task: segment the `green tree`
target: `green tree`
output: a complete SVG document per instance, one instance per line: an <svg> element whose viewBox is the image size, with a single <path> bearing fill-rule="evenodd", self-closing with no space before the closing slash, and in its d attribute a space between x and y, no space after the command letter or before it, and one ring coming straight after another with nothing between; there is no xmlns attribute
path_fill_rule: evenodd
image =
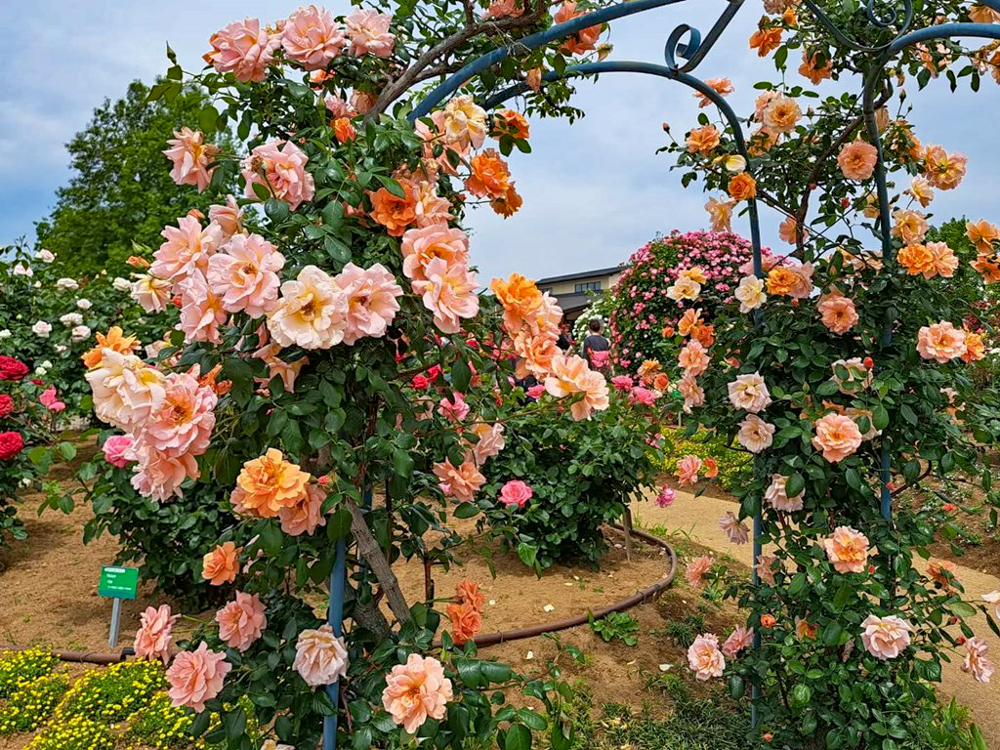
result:
<svg viewBox="0 0 1000 750"><path fill-rule="evenodd" d="M198 195L190 186L177 186L169 176L169 162L162 152L174 130L196 121L208 101L203 91L187 86L172 98L147 103L149 88L140 81L132 81L124 98L114 102L108 99L96 109L90 123L67 144L74 173L68 184L57 191L57 202L50 216L37 223L37 247L55 252L59 268L65 275L92 276L104 268L118 268L132 252L133 241L156 248L161 242L159 235L163 227L195 207L203 211L220 197L213 187ZM224 147L229 139L220 134L213 140Z"/></svg>

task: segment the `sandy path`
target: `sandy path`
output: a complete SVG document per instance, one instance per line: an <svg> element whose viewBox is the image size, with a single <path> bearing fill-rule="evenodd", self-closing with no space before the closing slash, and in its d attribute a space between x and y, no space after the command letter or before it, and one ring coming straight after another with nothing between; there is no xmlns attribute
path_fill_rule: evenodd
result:
<svg viewBox="0 0 1000 750"><path fill-rule="evenodd" d="M689 493L678 492L676 502L669 509L660 509L648 500L633 503L633 511L637 523L646 527L663 526L671 532L689 535L692 540L749 566L752 562L752 545L732 545L718 526L718 519L736 508L732 502L704 496L695 497ZM951 663L943 666L942 689L970 709L973 720L980 726L992 747L1000 748L1000 673L995 676L992 684L982 685L960 670L961 658L953 658ZM968 600L980 601L980 595L1000 589L1000 577L958 565L958 577L964 586ZM989 643L991 656L994 662L1000 661L1000 640L990 631L984 615L980 614L968 621L977 634ZM917 566L924 564L923 559L917 558Z"/></svg>

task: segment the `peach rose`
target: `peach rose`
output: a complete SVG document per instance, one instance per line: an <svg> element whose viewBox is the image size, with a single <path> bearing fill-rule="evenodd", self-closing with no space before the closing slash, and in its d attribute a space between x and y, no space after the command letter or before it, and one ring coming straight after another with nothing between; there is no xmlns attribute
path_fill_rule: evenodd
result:
<svg viewBox="0 0 1000 750"><path fill-rule="evenodd" d="M736 409L740 409L755 414L764 410L771 402L770 394L762 376L757 372L741 375L727 385L728 395L730 401Z"/></svg>
<svg viewBox="0 0 1000 750"><path fill-rule="evenodd" d="M212 49L202 57L206 63L210 64L220 73L232 72L235 78L242 83L254 82L259 83L264 80L267 67L274 63L275 53L281 42L280 36L270 35L257 18L247 18L243 21L234 21L213 34L209 40Z"/></svg>
<svg viewBox="0 0 1000 750"><path fill-rule="evenodd" d="M928 578L945 590L951 589L953 584L958 582L957 574L958 570L956 565L950 561L944 560L934 560L929 563L927 569L927 574Z"/></svg>
<svg viewBox="0 0 1000 750"><path fill-rule="evenodd" d="M751 49L756 49L759 57L764 57L779 47L781 43L782 31L781 27L772 27L768 28L760 28L751 35L749 43Z"/></svg>
<svg viewBox="0 0 1000 750"><path fill-rule="evenodd" d="M545 378L545 388L548 393L558 399L583 393L584 398L573 403L570 408L571 416L577 421L589 418L594 411L603 411L609 407L609 392L605 378L601 373L590 370L588 363L582 358L576 355L557 354L552 359L551 374Z"/></svg>
<svg viewBox="0 0 1000 750"><path fill-rule="evenodd" d="M677 387L684 399L683 408L685 412L690 413L692 408L704 405L705 395L704 389L698 384L695 377L685 375L677 382Z"/></svg>
<svg viewBox="0 0 1000 750"><path fill-rule="evenodd" d="M396 282L392 273L378 262L367 269L363 269L349 262L334 279L346 301L347 309L345 320L346 325L343 342L351 346L363 337L379 338L383 336L400 308L397 298L403 296L403 290Z"/></svg>
<svg viewBox="0 0 1000 750"><path fill-rule="evenodd" d="M228 195L225 204L216 204L209 207L209 217L211 221L219 226L225 239L231 239L234 235L247 233L244 226L244 211L238 204L234 196Z"/></svg>
<svg viewBox="0 0 1000 750"><path fill-rule="evenodd" d="M714 560L709 556L705 555L694 559L688 565L685 571L685 578L688 584L694 587L699 587L705 584L703 580L705 574L711 569Z"/></svg>
<svg viewBox="0 0 1000 750"><path fill-rule="evenodd" d="M212 389L201 385L193 374L175 372L167 375L164 381L164 400L158 409L152 409L143 426L140 438L167 455L176 458L188 454L196 456L202 454L207 450L215 422L214 411L218 398Z"/></svg>
<svg viewBox="0 0 1000 750"><path fill-rule="evenodd" d="M280 526L283 532L291 536L314 533L317 528L327 524L322 512L322 506L327 494L320 487L312 485L307 485L305 497L293 506L280 508L278 515Z"/></svg>
<svg viewBox="0 0 1000 750"><path fill-rule="evenodd" d="M200 473L195 455L171 456L142 441L133 444L131 454L137 462L131 481L132 485L140 495L150 498L157 502L164 502L175 494L182 495L181 486L187 479L197 479Z"/></svg>
<svg viewBox="0 0 1000 750"><path fill-rule="evenodd" d="M383 58L389 57L393 51L395 40L395 35L389 32L392 18L389 14L382 14L372 10L359 9L345 18L345 23L351 42L351 54L356 55L370 54L376 57Z"/></svg>
<svg viewBox="0 0 1000 750"><path fill-rule="evenodd" d="M837 572L844 574L849 573L862 573L866 569L869 551L869 540L865 535L848 526L840 526L835 528L832 535L822 541L828 558Z"/></svg>
<svg viewBox="0 0 1000 750"><path fill-rule="evenodd" d="M991 255L994 251L994 243L1000 240L1000 230L997 226L983 219L977 222L966 221L966 235L970 241L974 244L978 253L982 254Z"/></svg>
<svg viewBox="0 0 1000 750"><path fill-rule="evenodd" d="M456 645L462 645L468 640L472 639L482 626L482 619L481 612L470 603L450 603L446 608L446 614L452 623L452 637Z"/></svg>
<svg viewBox="0 0 1000 750"><path fill-rule="evenodd" d="M254 187L259 186L280 200L287 201L290 209L294 211L301 203L312 200L315 193L315 180L306 169L309 160L306 154L292 142L276 139L256 147L252 151L242 162L242 175L246 182L246 194L248 198L259 199Z"/></svg>
<svg viewBox="0 0 1000 750"><path fill-rule="evenodd" d="M693 454L687 454L677 461L677 475L679 484L684 485L690 485L696 483L699 477L698 474L702 467L702 462L700 458Z"/></svg>
<svg viewBox="0 0 1000 750"><path fill-rule="evenodd" d="M726 664L725 658L718 646L718 638L714 635L706 633L698 635L688 650L688 660L690 669L694 672L698 680L706 681L714 677L722 677Z"/></svg>
<svg viewBox="0 0 1000 750"><path fill-rule="evenodd" d="M267 327L275 342L284 348L296 345L306 349L328 349L344 340L347 324L347 299L333 278L317 266L307 265L298 274L297 279L285 281L281 286L281 296L274 308L268 313Z"/></svg>
<svg viewBox="0 0 1000 750"><path fill-rule="evenodd" d="M521 327L534 318L543 304L543 296L534 281L514 272L508 279L494 278L489 285L504 309L504 325L509 333L516 333Z"/></svg>
<svg viewBox="0 0 1000 750"><path fill-rule="evenodd" d="M175 285L176 292L175 303L181 308L180 321L177 328L183 332L185 342L203 341L218 345L220 340L219 326L226 322L228 315L220 298L209 284L202 270L196 268Z"/></svg>
<svg viewBox="0 0 1000 750"><path fill-rule="evenodd" d="M244 548L235 546L234 542L228 541L217 546L204 556L202 577L212 585L217 586L234 582L239 571L239 555Z"/></svg>
<svg viewBox="0 0 1000 750"><path fill-rule="evenodd" d="M691 153L697 153L703 156L707 155L719 145L720 141L720 136L718 130L712 125L707 125L692 129L688 136L686 143L687 151Z"/></svg>
<svg viewBox="0 0 1000 750"><path fill-rule="evenodd" d="M440 258L449 266L459 263L467 263L468 255L468 237L461 229L449 227L445 224L436 224L425 227L409 229L402 235L401 250L403 257L403 273L412 281L427 280L426 269L432 260Z"/></svg>
<svg viewBox="0 0 1000 750"><path fill-rule="evenodd" d="M683 369L686 377L696 377L706 371L711 360L706 351L705 347L698 341L691 340L680 350L678 360L679 366Z"/></svg>
<svg viewBox="0 0 1000 750"><path fill-rule="evenodd" d="M479 149L483 144L488 131L486 111L475 103L471 95L464 94L452 98L445 106L440 128L444 135L445 143L454 144L463 149L470 147Z"/></svg>
<svg viewBox="0 0 1000 750"><path fill-rule="evenodd" d="M151 661L158 659L167 664L170 658L171 633L174 623L179 619L180 615L172 615L169 605L162 605L158 608L148 607L140 616L140 627L136 633L133 647L137 658Z"/></svg>
<svg viewBox="0 0 1000 750"><path fill-rule="evenodd" d="M862 442L862 436L854 420L846 416L834 413L830 413L815 421L814 428L816 433L811 442L816 449L821 450L825 459L835 463L839 462L856 451Z"/></svg>
<svg viewBox="0 0 1000 750"><path fill-rule="evenodd" d="M777 96L768 103L763 110L761 118L764 126L773 133L787 133L792 131L802 115L801 110L795 101L787 97Z"/></svg>
<svg viewBox="0 0 1000 750"><path fill-rule="evenodd" d="M225 654L208 650L207 643L201 642L196 650L180 652L166 671L166 678L170 686L168 693L175 707L185 706L197 712L205 711L205 702L214 698L221 692L225 678L232 668L225 658Z"/></svg>
<svg viewBox="0 0 1000 750"><path fill-rule="evenodd" d="M808 50L803 50L803 61L798 70L800 74L808 79L816 86L824 80L832 77L832 59L827 55L823 55L824 64L820 67L819 63L821 55L818 51L809 56Z"/></svg>
<svg viewBox="0 0 1000 750"><path fill-rule="evenodd" d="M764 497L776 510L784 512L792 512L802 510L803 506L804 490L792 497L788 497L785 489L788 477L778 473L772 474L772 480L765 493Z"/></svg>
<svg viewBox="0 0 1000 750"><path fill-rule="evenodd" d="M967 640L965 644L966 653L961 667L964 672L971 674L976 681L985 684L989 684L993 673L995 669L993 664L986 657L988 650L988 645L982 638L974 637Z"/></svg>
<svg viewBox="0 0 1000 750"><path fill-rule="evenodd" d="M934 274L946 278L952 278L959 265L959 261L957 257L945 242L929 242L926 246L933 259L933 268Z"/></svg>
<svg viewBox="0 0 1000 750"><path fill-rule="evenodd" d="M417 218L416 207L416 198L413 185L406 179L399 182L403 190L403 196L398 196L391 193L384 187L374 192L369 194L372 205L370 215L372 219L386 228L386 232L391 236L396 237L402 236L408 227L416 223Z"/></svg>
<svg viewBox="0 0 1000 750"><path fill-rule="evenodd" d="M244 652L256 641L260 638L267 624L265 608L257 594L250 595L236 590L236 598L217 611L215 619L219 627L219 636L229 647Z"/></svg>
<svg viewBox="0 0 1000 750"><path fill-rule="evenodd" d="M470 160L471 174L465 182L465 187L475 196L481 198L485 196L495 198L504 196L510 187L510 172L507 164L495 149L487 149Z"/></svg>
<svg viewBox="0 0 1000 750"><path fill-rule="evenodd" d="M278 273L284 266L285 258L272 244L259 235L234 234L221 251L210 257L206 277L214 292L219 296L223 308L231 313L245 311L251 318L261 317L275 308L280 284Z"/></svg>
<svg viewBox="0 0 1000 750"><path fill-rule="evenodd" d="M269 448L262 457L247 461L241 469L233 495L247 513L263 518L277 517L281 509L294 507L306 499L308 482L311 478L310 474L301 470L299 466L286 460L281 452L275 448Z"/></svg>
<svg viewBox="0 0 1000 750"><path fill-rule="evenodd" d="M214 169L212 165L214 158L219 152L219 148L212 144L204 144L204 134L199 131L193 131L187 127L183 127L178 131L174 131L174 138L167 141L170 148L162 152L174 163L170 175L177 185L194 185L200 193L209 185Z"/></svg>
<svg viewBox="0 0 1000 750"><path fill-rule="evenodd" d="M330 62L341 54L346 44L346 38L344 26L336 21L328 10L311 5L293 12L284 24L282 31L281 43L287 58L299 63L306 70L321 70L326 68Z"/></svg>
<svg viewBox="0 0 1000 750"><path fill-rule="evenodd" d="M214 254L223 240L222 230L218 225L210 224L203 229L196 216L187 215L178 219L176 227L168 226L160 233L166 240L154 254L154 260L150 267L150 274L161 279L169 279L175 282L180 281L196 270L206 271L210 256Z"/></svg>
<svg viewBox="0 0 1000 750"><path fill-rule="evenodd" d="M731 223L735 201L728 199L724 199L720 200L713 197L704 206L709 215L710 223L712 231L717 232L731 232L732 228Z"/></svg>
<svg viewBox="0 0 1000 750"><path fill-rule="evenodd" d="M382 694L383 706L392 716L395 723L402 726L409 734L415 734L428 718L443 719L446 713L446 704L453 699L452 683L444 674L441 663L433 657L422 657L417 654L410 654L405 665L395 665L386 678L386 687Z"/></svg>
<svg viewBox="0 0 1000 750"><path fill-rule="evenodd" d="M864 629L862 639L865 648L872 655L881 660L886 660L896 658L909 646L913 629L907 621L897 616L889 616L880 618L870 614L861 624Z"/></svg>
<svg viewBox="0 0 1000 750"><path fill-rule="evenodd" d="M964 362L968 363L983 360L986 355L985 346L982 335L966 331L964 342L966 347L966 351L961 357Z"/></svg>
<svg viewBox="0 0 1000 750"><path fill-rule="evenodd" d="M307 629L300 632L296 642L296 655L292 666L310 687L320 687L338 682L340 678L346 676L348 665L348 654L344 639L333 634L332 627L328 624L323 624L317 629Z"/></svg>
<svg viewBox="0 0 1000 750"><path fill-rule="evenodd" d="M891 232L896 236L900 237L905 244L916 244L923 241L929 228L924 214L918 211L907 209L898 209L893 214L894 224Z"/></svg>
<svg viewBox="0 0 1000 750"><path fill-rule="evenodd" d="M902 247L897 256L897 260L907 271L912 276L923 274L925 278L933 278L935 273L934 255L925 244L912 244Z"/></svg>
<svg viewBox="0 0 1000 750"><path fill-rule="evenodd" d="M171 297L172 282L146 274L137 275L131 286L131 297L147 312L161 312L166 309Z"/></svg>
<svg viewBox="0 0 1000 750"><path fill-rule="evenodd" d="M957 187L966 173L967 157L959 154L948 154L942 146L928 145L924 151L924 174L930 184L942 190L948 190Z"/></svg>
<svg viewBox="0 0 1000 750"><path fill-rule="evenodd" d="M747 200L756 196L756 180L746 172L735 175L728 183L728 190L730 197L737 201Z"/></svg>
<svg viewBox="0 0 1000 750"><path fill-rule="evenodd" d="M569 54L580 54L594 50L602 30L602 25L598 24L569 35L559 48ZM577 8L576 0L565 0L553 16L553 24L562 24L583 15Z"/></svg>
<svg viewBox="0 0 1000 750"><path fill-rule="evenodd" d="M509 187L505 194L501 196L495 197L490 200L491 208L499 215L508 218L518 211L523 204L523 199L516 190L513 182L511 182Z"/></svg>
<svg viewBox="0 0 1000 750"><path fill-rule="evenodd" d="M759 453L771 446L775 430L775 426L766 422L755 414L750 414L741 422L739 431L737 435L738 440L743 447L755 454Z"/></svg>
<svg viewBox="0 0 1000 750"><path fill-rule="evenodd" d="M478 284L475 273L469 271L464 262L454 262L450 264L443 258L438 257L430 261L424 270L426 280L413 281L413 290L421 295L424 306L433 313L434 324L443 332L451 334L458 333L461 327L461 320L474 318L479 309L479 298L475 291Z"/></svg>
<svg viewBox="0 0 1000 750"><path fill-rule="evenodd" d="M820 296L818 307L822 323L835 334L844 334L854 327L860 320L853 300L839 293Z"/></svg>
<svg viewBox="0 0 1000 750"><path fill-rule="evenodd" d="M474 499L474 495L482 486L486 482L485 478L471 460L464 461L456 468L449 459L433 464L433 471L438 480L440 489L446 497L453 497L459 502L470 502Z"/></svg>
<svg viewBox="0 0 1000 750"><path fill-rule="evenodd" d="M767 296L764 292L764 282L755 276L751 275L747 275L741 279L737 288L734 293L735 298L740 302L740 313L748 313L760 307L766 300Z"/></svg>
<svg viewBox="0 0 1000 750"><path fill-rule="evenodd" d="M752 646L754 639L754 632L753 628L748 629L743 626L739 625L733 631L724 643L721 650L726 657L730 658L734 658L742 651Z"/></svg>
<svg viewBox="0 0 1000 750"><path fill-rule="evenodd" d="M485 596L480 592L478 584L466 579L456 585L456 595L461 603L468 604L480 612L486 603Z"/></svg>
<svg viewBox="0 0 1000 750"><path fill-rule="evenodd" d="M877 161L878 153L876 147L859 139L844 146L838 156L837 160L842 172L847 179L857 181L863 181L871 178Z"/></svg>
<svg viewBox="0 0 1000 750"><path fill-rule="evenodd" d="M126 354L105 347L101 352L100 364L85 375L92 390L96 416L100 420L128 431L145 423L151 413L159 409L165 401L165 376L159 371L147 365L133 354Z"/></svg>
<svg viewBox="0 0 1000 750"><path fill-rule="evenodd" d="M737 519L737 517L731 512L727 512L718 522L719 527L727 536L730 542L736 544L746 544L749 540L749 530L745 524Z"/></svg>
<svg viewBox="0 0 1000 750"><path fill-rule="evenodd" d="M943 321L936 324L921 327L918 332L917 349L923 359L932 359L943 364L967 354L966 335L963 330L955 328L950 322Z"/></svg>

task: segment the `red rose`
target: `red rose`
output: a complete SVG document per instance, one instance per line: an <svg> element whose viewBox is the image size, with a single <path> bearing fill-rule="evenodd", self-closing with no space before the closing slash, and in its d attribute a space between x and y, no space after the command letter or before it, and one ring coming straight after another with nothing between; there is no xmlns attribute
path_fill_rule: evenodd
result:
<svg viewBox="0 0 1000 750"><path fill-rule="evenodd" d="M7 380L19 380L25 376L28 372L28 368L26 364L15 358L7 355L0 355L0 379Z"/></svg>
<svg viewBox="0 0 1000 750"><path fill-rule="evenodd" d="M10 416L14 410L14 406L12 396L5 394L0 394L0 418L4 418Z"/></svg>
<svg viewBox="0 0 1000 750"><path fill-rule="evenodd" d="M20 453L24 446L24 440L18 432L9 431L0 433L0 460L10 460Z"/></svg>

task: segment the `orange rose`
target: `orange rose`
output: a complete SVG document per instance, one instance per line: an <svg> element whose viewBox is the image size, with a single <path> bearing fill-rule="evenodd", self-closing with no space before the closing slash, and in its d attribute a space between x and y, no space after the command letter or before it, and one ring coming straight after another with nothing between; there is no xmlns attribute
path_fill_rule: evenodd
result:
<svg viewBox="0 0 1000 750"><path fill-rule="evenodd" d="M482 614L469 603L460 604L451 604L446 607L446 613L452 624L452 636L455 643L461 645L475 636L482 626Z"/></svg>
<svg viewBox="0 0 1000 750"><path fill-rule="evenodd" d="M966 331L965 336L966 351L960 358L967 363L983 360L986 355L982 335Z"/></svg>
<svg viewBox="0 0 1000 750"><path fill-rule="evenodd" d="M706 155L719 145L720 141L720 137L719 133L715 127L711 125L704 126L692 129L688 136L686 143L688 152Z"/></svg>
<svg viewBox="0 0 1000 750"><path fill-rule="evenodd" d="M689 335L695 326L701 323L701 308L693 308L686 311L677 324L677 329L681 336L685 336Z"/></svg>
<svg viewBox="0 0 1000 750"><path fill-rule="evenodd" d="M295 507L305 498L307 486L311 476L297 465L286 461L279 450L270 447L263 456L245 463L237 479L237 486L231 499L234 505L253 515L265 518L276 517L281 509Z"/></svg>
<svg viewBox="0 0 1000 750"><path fill-rule="evenodd" d="M746 200L756 196L756 181L752 176L744 172L733 177L730 181L728 187L728 191L731 197L737 201Z"/></svg>
<svg viewBox="0 0 1000 750"><path fill-rule="evenodd" d="M543 296L534 281L514 272L507 280L497 278L493 279L490 286L505 311L505 324L511 333L518 331L526 320L533 319L535 315L543 303Z"/></svg>
<svg viewBox="0 0 1000 750"><path fill-rule="evenodd" d="M665 392L670 385L670 378L663 372L657 374L653 379L653 385L655 389L661 392Z"/></svg>
<svg viewBox="0 0 1000 750"><path fill-rule="evenodd" d="M490 205L497 214L507 218L511 216L519 210L523 203L523 198L517 193L513 181L509 186L506 193L502 196L491 198Z"/></svg>
<svg viewBox="0 0 1000 750"><path fill-rule="evenodd" d="M972 267L983 276L986 283L991 284L1000 281L1000 264L988 255L983 254L978 256L976 261L972 262Z"/></svg>
<svg viewBox="0 0 1000 750"><path fill-rule="evenodd" d="M243 548L235 546L233 542L229 541L217 546L203 557L203 578L209 581L211 585L218 586L228 583L235 582L237 573L239 569L239 562L238 558Z"/></svg>
<svg viewBox="0 0 1000 750"><path fill-rule="evenodd" d="M766 628L772 628L776 623L776 619L771 613L767 613L761 616L761 625Z"/></svg>
<svg viewBox="0 0 1000 750"><path fill-rule="evenodd" d="M103 357L103 349L108 348L122 354L129 354L140 346L136 336L123 336L123 330L117 326L113 326L106 335L101 333L96 334L97 345L83 355L82 359L87 369L94 369L99 365Z"/></svg>
<svg viewBox="0 0 1000 750"><path fill-rule="evenodd" d="M467 579L456 585L456 594L461 603L468 604L478 611L482 611L485 604L485 596L480 592L478 584Z"/></svg>
<svg viewBox="0 0 1000 750"><path fill-rule="evenodd" d="M406 181L400 181L405 196L401 197L392 194L384 187L373 193L369 193L372 205L370 216L378 223L386 227L387 233L391 236L398 237L402 236L406 229L416 221L416 202L412 186Z"/></svg>
<svg viewBox="0 0 1000 750"><path fill-rule="evenodd" d="M898 254L898 261L907 270L908 274L913 276L923 274L926 276L933 275L935 264L934 254L923 244L911 244L904 247Z"/></svg>
<svg viewBox="0 0 1000 750"><path fill-rule="evenodd" d="M768 273L767 280L767 289L770 294L789 294L795 288L800 278L789 268L781 266L773 267Z"/></svg>
<svg viewBox="0 0 1000 750"><path fill-rule="evenodd" d="M150 262L143 258L138 256L133 255L128 258L126 262L129 265L134 268L146 268L150 266Z"/></svg>
<svg viewBox="0 0 1000 750"><path fill-rule="evenodd" d="M335 136L339 142L344 143L353 140L356 136L356 130L348 117L338 117L333 122L333 127Z"/></svg>
<svg viewBox="0 0 1000 750"><path fill-rule="evenodd" d="M714 325L709 325L699 324L692 329L691 334L692 339L701 343L703 347L708 348L712 346L714 342Z"/></svg>
<svg viewBox="0 0 1000 750"><path fill-rule="evenodd" d="M594 50L601 33L603 26L599 24L579 31L569 37L561 44L560 49L570 54L577 54ZM576 0L566 0L553 16L553 23L558 24L565 23L583 15L577 8Z"/></svg>
<svg viewBox="0 0 1000 750"><path fill-rule="evenodd" d="M780 27L772 28L759 28L750 38L750 49L757 49L757 56L764 57L779 47L782 39L782 31Z"/></svg>
<svg viewBox="0 0 1000 750"><path fill-rule="evenodd" d="M993 243L1000 239L1000 230L993 224L984 219L977 222L966 221L966 236L975 246L979 254L993 254Z"/></svg>
<svg viewBox="0 0 1000 750"><path fill-rule="evenodd" d="M506 109L494 115L493 129L491 134L497 138L505 136L521 140L529 138L529 123L523 114L511 109Z"/></svg>
<svg viewBox="0 0 1000 750"><path fill-rule="evenodd" d="M492 198L502 198L506 196L511 184L508 165L495 149L488 149L473 157L470 162L471 174L465 182L465 186L471 193L480 198L488 195Z"/></svg>

